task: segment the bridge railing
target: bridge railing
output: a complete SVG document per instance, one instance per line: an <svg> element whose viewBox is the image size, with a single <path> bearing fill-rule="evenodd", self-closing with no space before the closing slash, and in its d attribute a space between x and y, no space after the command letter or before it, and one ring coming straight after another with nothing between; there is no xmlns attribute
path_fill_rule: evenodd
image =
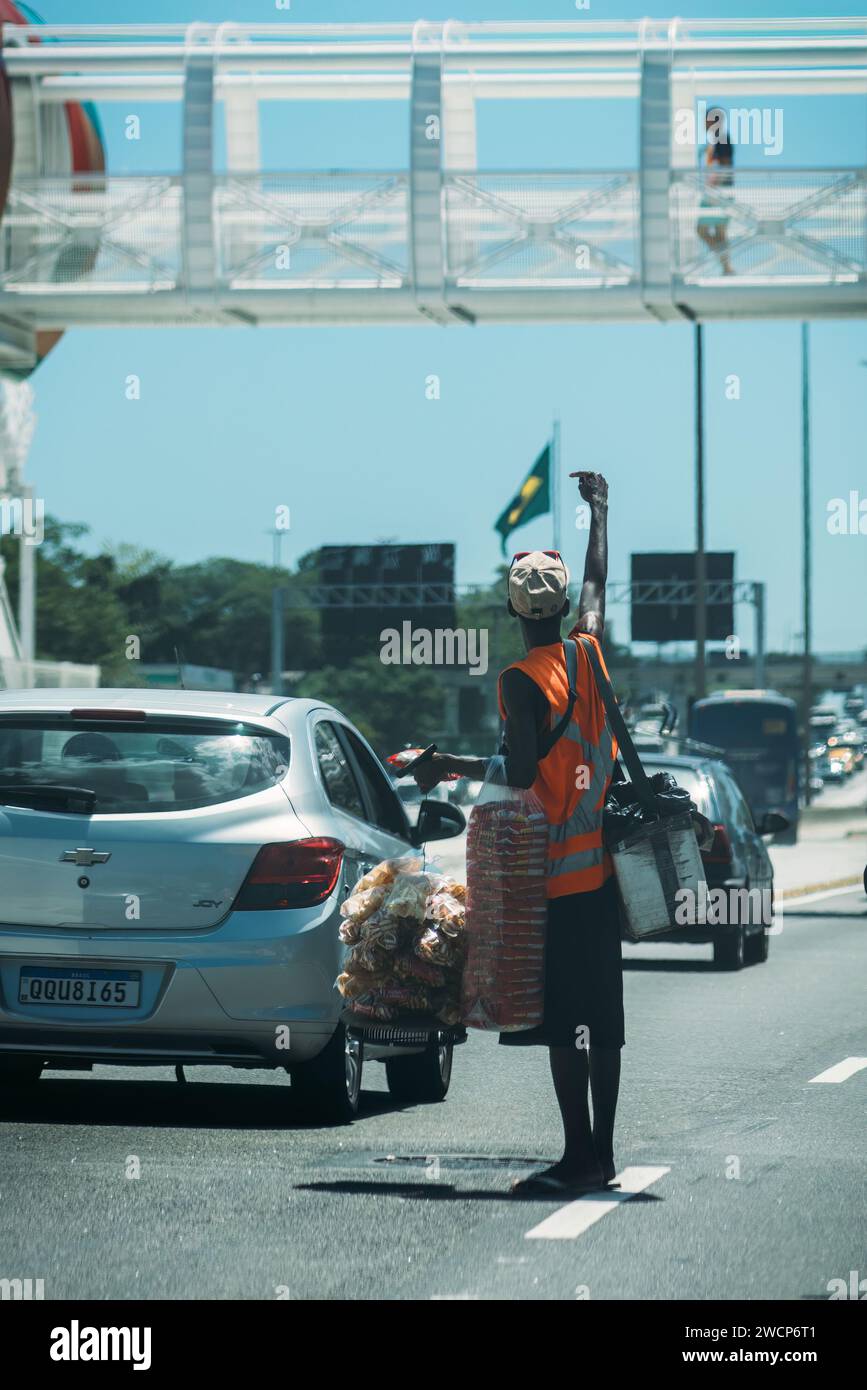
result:
<svg viewBox="0 0 867 1390"><path fill-rule="evenodd" d="M724 230L726 251L739 284L840 284L857 282L867 271L867 171L862 167L833 169L738 170L730 187L709 187L700 172L673 172L671 186L671 210L673 233L673 272L684 284L708 282L724 275L719 253L698 235L701 228Z"/></svg>
<svg viewBox="0 0 867 1390"><path fill-rule="evenodd" d="M406 286L409 276L408 230L409 222L407 173L270 173L219 176L215 179L214 212L218 280L226 288L286 290L295 288L394 289Z"/></svg>
<svg viewBox="0 0 867 1390"><path fill-rule="evenodd" d="M494 297L496 293L561 290L568 295L612 288L641 292L641 209L636 171L450 171L443 174L441 209L444 281L448 294ZM212 212L214 287L222 304L298 291L412 291L409 174L404 171L225 174L213 176ZM13 315L23 299L31 312L63 305L64 322L76 322L75 299L85 318L120 296L178 300L186 294L184 179L181 175L78 174L15 180L0 229L0 308ZM730 187L709 187L699 170L673 171L670 177L670 234L672 281L677 296L723 282L745 292L766 288L862 285L867 281L867 169L856 168L737 170ZM732 274L727 273L719 247L699 232L723 228Z"/></svg>
<svg viewBox="0 0 867 1390"><path fill-rule="evenodd" d="M70 176L48 176L18 179L11 186L0 230L0 297L52 293L69 297L97 292L147 293L176 290L182 283L182 254L183 180L180 176L148 175L131 176L76 173Z"/></svg>
<svg viewBox="0 0 867 1390"><path fill-rule="evenodd" d="M445 217L447 236L446 278L457 288L600 288L634 283L638 275L638 177L633 172L497 173L450 173L444 176Z"/></svg>

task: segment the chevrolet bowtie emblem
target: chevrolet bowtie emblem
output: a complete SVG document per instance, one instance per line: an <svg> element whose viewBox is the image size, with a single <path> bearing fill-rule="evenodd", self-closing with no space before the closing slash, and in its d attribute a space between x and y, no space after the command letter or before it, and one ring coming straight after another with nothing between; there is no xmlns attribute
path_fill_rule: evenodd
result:
<svg viewBox="0 0 867 1390"><path fill-rule="evenodd" d="M78 848L74 850L67 850L60 857L60 861L87 867L100 863L105 863L111 856L110 852L96 851L90 848Z"/></svg>

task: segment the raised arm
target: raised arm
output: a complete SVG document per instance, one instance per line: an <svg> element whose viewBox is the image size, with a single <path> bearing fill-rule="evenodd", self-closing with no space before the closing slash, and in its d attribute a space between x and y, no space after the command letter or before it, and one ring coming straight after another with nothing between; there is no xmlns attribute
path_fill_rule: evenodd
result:
<svg viewBox="0 0 867 1390"><path fill-rule="evenodd" d="M579 472L569 475L579 479L579 489L582 499L589 505L591 518L583 581L576 624L574 630L602 639L604 629L605 607L605 590L608 569L607 538L608 485L603 475L593 472Z"/></svg>

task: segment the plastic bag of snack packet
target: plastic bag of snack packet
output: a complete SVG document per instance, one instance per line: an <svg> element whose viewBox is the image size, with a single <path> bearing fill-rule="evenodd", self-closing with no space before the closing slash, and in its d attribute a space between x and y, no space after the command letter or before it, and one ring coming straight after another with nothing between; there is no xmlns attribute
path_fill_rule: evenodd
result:
<svg viewBox="0 0 867 1390"><path fill-rule="evenodd" d="M381 921L374 923L372 918L362 927L360 944L370 947L377 947L384 951L392 952L396 950L400 941L401 932L400 923L383 916Z"/></svg>
<svg viewBox="0 0 867 1390"><path fill-rule="evenodd" d="M397 1015L399 1011L392 1006L382 1003L373 992L360 997L352 1002L352 1012L360 1016L380 1021L392 1021Z"/></svg>
<svg viewBox="0 0 867 1390"><path fill-rule="evenodd" d="M357 888L340 906L340 916L354 923L360 924L382 907L389 890L387 885L378 885L361 891Z"/></svg>
<svg viewBox="0 0 867 1390"><path fill-rule="evenodd" d="M426 905L432 889L431 877L427 874L406 872L400 875L390 889L385 904L385 909L391 917L408 918L420 922L424 920Z"/></svg>
<svg viewBox="0 0 867 1390"><path fill-rule="evenodd" d="M407 1012L426 1012L430 1010L432 1003L431 991L424 984L394 980L378 986L375 991L377 1002L396 1007Z"/></svg>
<svg viewBox="0 0 867 1390"><path fill-rule="evenodd" d="M393 964L394 974L398 979L419 981L429 986L436 988L442 987L446 981L446 976L443 968L414 954L407 955L395 955Z"/></svg>
<svg viewBox="0 0 867 1390"><path fill-rule="evenodd" d="M439 885L438 891L447 893L458 900L460 903L464 904L466 900L466 885L461 883L450 876L443 876L441 883Z"/></svg>
<svg viewBox="0 0 867 1390"><path fill-rule="evenodd" d="M465 904L445 889L439 889L430 895L427 901L425 912L425 918L429 921L437 921L447 935L458 935L464 926L465 918Z"/></svg>
<svg viewBox="0 0 867 1390"><path fill-rule="evenodd" d="M383 861L375 866L356 883L354 890L354 894L362 893L371 889L381 887L389 888L401 874L417 872L422 868L422 861L416 856L408 855L400 858Z"/></svg>
<svg viewBox="0 0 867 1390"><path fill-rule="evenodd" d="M346 945L353 945L360 941L361 937L361 925L351 920L345 920L341 924L338 930L338 935L341 942Z"/></svg>
<svg viewBox="0 0 867 1390"><path fill-rule="evenodd" d="M423 872L419 858L409 855L375 866L358 884L344 907L339 939L350 948L345 954L337 989L361 1016L390 1020L406 1014L435 1012L446 1003L455 1022L460 999L460 976L464 955L465 887L434 865L426 865Z"/></svg>
<svg viewBox="0 0 867 1390"><path fill-rule="evenodd" d="M449 938L440 932L438 927L432 925L422 933L415 945L415 952L422 960L446 967L455 967L459 965L461 959L461 955L454 940Z"/></svg>
<svg viewBox="0 0 867 1390"><path fill-rule="evenodd" d="M336 985L341 995L346 999L351 1001L370 993L375 992L388 983L389 977L385 975L379 975L365 971L344 971L336 978Z"/></svg>
<svg viewBox="0 0 867 1390"><path fill-rule="evenodd" d="M346 970L352 972L367 972L375 974L386 974L391 967L391 953L385 950L376 943L362 941L347 953L344 965Z"/></svg>
<svg viewBox="0 0 867 1390"><path fill-rule="evenodd" d="M467 892L464 936L467 954L462 979L461 1011L464 1024L484 1030L517 1031L541 1025L544 1013L544 949L547 919L546 874L549 826L541 802L531 791L508 786L505 780L505 758L492 758L483 787L470 815L467 836Z"/></svg>

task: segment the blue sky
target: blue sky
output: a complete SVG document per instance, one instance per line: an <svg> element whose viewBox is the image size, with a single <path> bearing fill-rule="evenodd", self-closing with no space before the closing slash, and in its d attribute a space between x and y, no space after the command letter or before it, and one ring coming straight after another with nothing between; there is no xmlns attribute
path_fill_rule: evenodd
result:
<svg viewBox="0 0 867 1390"><path fill-rule="evenodd" d="M589 325L472 328L103 330L70 332L34 376L39 420L29 471L52 514L92 525L94 540L129 541L186 562L217 554L267 561L275 506L289 505L293 523L283 550L285 562L324 542L455 540L461 583L486 581L500 555L493 523L547 438L554 410L561 416L564 469L602 469L611 481L611 578L627 578L631 550L690 549L693 537L692 332L686 325ZM789 650L800 627L800 397L798 324L749 322L710 325L706 331L708 547L735 550L738 577L767 581L769 643ZM812 334L816 648L831 651L860 649L866 644L867 536L829 536L825 526L827 500L867 487L867 322L815 323ZM294 0L289 16L267 0L123 0L41 0L39 11L48 22L314 21L437 18L629 19L669 13L661 7L592 0L591 11L577 12L564 0L423 4ZM540 103L538 113L486 103L480 123L481 167L618 168L635 164L634 118L596 120L590 104ZM397 102L359 109L272 105L263 122L263 161L269 169L403 167L406 162L406 112ZM867 158L864 102L827 100L807 111L805 102L788 102L783 163L807 165L863 164ZM144 104L141 142L125 141L120 103L102 108L111 169L121 172L178 166L177 118ZM564 549L580 571L585 533L569 529L572 500L565 491ZM751 16L820 14L817 4L750 5ZM540 519L513 536L520 548L550 544L550 526ZM714 17L723 6L680 3L684 17ZM142 378L141 400L126 401L123 383L130 372ZM425 399L424 379L434 372L442 379L439 401ZM751 612L742 610L737 627L746 647L752 643ZM741 378L741 400L727 400L724 381L733 372ZM627 610L610 613L619 636L627 636ZM744 149L741 167L762 157Z"/></svg>

